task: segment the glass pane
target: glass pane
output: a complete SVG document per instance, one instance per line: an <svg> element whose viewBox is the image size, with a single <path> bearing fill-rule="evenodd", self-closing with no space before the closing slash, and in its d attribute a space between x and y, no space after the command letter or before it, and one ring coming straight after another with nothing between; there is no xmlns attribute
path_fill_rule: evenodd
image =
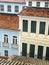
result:
<svg viewBox="0 0 49 65"><path fill-rule="evenodd" d="M23 20L23 31L27 32L28 30L28 20Z"/></svg>
<svg viewBox="0 0 49 65"><path fill-rule="evenodd" d="M0 11L4 11L4 5L0 5Z"/></svg>
<svg viewBox="0 0 49 65"><path fill-rule="evenodd" d="M45 34L45 22L40 22L40 29L39 33L41 34Z"/></svg>
<svg viewBox="0 0 49 65"><path fill-rule="evenodd" d="M36 21L31 21L31 32L36 33Z"/></svg>
<svg viewBox="0 0 49 65"><path fill-rule="evenodd" d="M40 7L40 2L37 2L37 7Z"/></svg>
<svg viewBox="0 0 49 65"><path fill-rule="evenodd" d="M8 43L8 35L4 35L4 42L7 43Z"/></svg>
<svg viewBox="0 0 49 65"><path fill-rule="evenodd" d="M15 6L15 12L18 12L19 11L19 7L17 6Z"/></svg>
<svg viewBox="0 0 49 65"><path fill-rule="evenodd" d="M17 44L17 36L13 36L13 44Z"/></svg>
<svg viewBox="0 0 49 65"><path fill-rule="evenodd" d="M8 52L9 51L5 50L5 56L8 56Z"/></svg>
<svg viewBox="0 0 49 65"><path fill-rule="evenodd" d="M48 2L45 2L45 6L47 9L48 5Z"/></svg>
<svg viewBox="0 0 49 65"><path fill-rule="evenodd" d="M49 34L49 22L48 24L48 36Z"/></svg>
<svg viewBox="0 0 49 65"><path fill-rule="evenodd" d="M29 2L29 6L32 6L32 2Z"/></svg>
<svg viewBox="0 0 49 65"><path fill-rule="evenodd" d="M11 12L11 5L8 5L7 8L8 8L8 12Z"/></svg>

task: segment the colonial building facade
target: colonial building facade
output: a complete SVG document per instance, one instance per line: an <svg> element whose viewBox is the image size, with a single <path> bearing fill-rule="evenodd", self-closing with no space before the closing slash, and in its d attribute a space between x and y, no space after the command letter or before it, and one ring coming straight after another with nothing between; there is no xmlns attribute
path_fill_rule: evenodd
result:
<svg viewBox="0 0 49 65"><path fill-rule="evenodd" d="M27 56L35 58L44 59L49 60L49 10L45 9L37 8L33 8L27 7L23 10L22 11L19 16L19 19L20 23L19 24L20 28L19 26L20 30L20 45L21 43L20 48L21 49L20 52L23 56Z"/></svg>
<svg viewBox="0 0 49 65"><path fill-rule="evenodd" d="M9 56L16 55L20 55L20 47L19 49L20 45L20 41L19 28L19 17L16 15L19 14L24 7L25 5L25 0L0 0L0 56Z"/></svg>
<svg viewBox="0 0 49 65"><path fill-rule="evenodd" d="M16 55L20 55L20 50L19 46L20 44L20 40L19 35L20 37L19 32L19 19L17 15L7 14L0 14L0 56L9 56Z"/></svg>
<svg viewBox="0 0 49 65"><path fill-rule="evenodd" d="M0 2L1 6L0 4L0 14L1 12L0 17L0 55L3 56L9 56L16 55L20 55L20 54L24 56L27 56L35 58L44 59L49 60L49 2L48 0L44 0L40 1L42 0L37 1L35 0L36 1L31 0L33 1L29 0L29 1L27 0L26 2L26 6L24 9L25 2L24 4L25 0L21 1L23 0L20 1L22 2L18 2L21 0L18 0L17 4L16 5L16 1L10 0L12 1L8 0L10 1L4 1L6 2L2 1ZM16 15L19 14L18 16ZM23 5L22 3L23 1Z"/></svg>
<svg viewBox="0 0 49 65"><path fill-rule="evenodd" d="M37 7L44 8L49 8L49 0L26 0L26 6L32 7L36 7L39 8Z"/></svg>
<svg viewBox="0 0 49 65"><path fill-rule="evenodd" d="M24 1L26 0L0 0L0 13L4 13L13 14L19 14L24 7L26 2Z"/></svg>

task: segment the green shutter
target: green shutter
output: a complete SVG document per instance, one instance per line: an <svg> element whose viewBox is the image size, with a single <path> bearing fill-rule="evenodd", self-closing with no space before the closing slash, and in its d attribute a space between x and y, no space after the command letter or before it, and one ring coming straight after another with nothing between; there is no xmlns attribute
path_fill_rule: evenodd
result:
<svg viewBox="0 0 49 65"><path fill-rule="evenodd" d="M31 21L31 32L36 33L36 21Z"/></svg>
<svg viewBox="0 0 49 65"><path fill-rule="evenodd" d="M49 34L49 25L48 27L48 36Z"/></svg>
<svg viewBox="0 0 49 65"><path fill-rule="evenodd" d="M45 59L48 60L49 60L49 47L46 47L46 55Z"/></svg>
<svg viewBox="0 0 49 65"><path fill-rule="evenodd" d="M34 58L35 49L35 45L30 44L30 57L33 57Z"/></svg>
<svg viewBox="0 0 49 65"><path fill-rule="evenodd" d="M41 34L45 34L45 22L40 22L40 29L39 33Z"/></svg>
<svg viewBox="0 0 49 65"><path fill-rule="evenodd" d="M23 31L26 32L28 31L28 20L23 20Z"/></svg>
<svg viewBox="0 0 49 65"><path fill-rule="evenodd" d="M22 43L22 56L27 56L27 43Z"/></svg>
<svg viewBox="0 0 49 65"><path fill-rule="evenodd" d="M43 57L43 46L38 46L38 53L37 58L42 59Z"/></svg>

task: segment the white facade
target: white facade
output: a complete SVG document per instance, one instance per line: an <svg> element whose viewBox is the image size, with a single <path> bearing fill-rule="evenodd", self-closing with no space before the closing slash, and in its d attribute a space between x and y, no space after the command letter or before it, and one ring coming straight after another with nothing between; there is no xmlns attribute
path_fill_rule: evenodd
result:
<svg viewBox="0 0 49 65"><path fill-rule="evenodd" d="M15 3L11 2L13 3L7 2L0 2L0 5L3 5L4 7L4 11L1 11L0 9L0 13L7 13L14 14L18 14L20 11L21 13L21 11L25 5L25 3ZM8 10L7 6L10 5L11 7L11 12L6 11ZM15 12L15 6L18 6L18 12Z"/></svg>
<svg viewBox="0 0 49 65"><path fill-rule="evenodd" d="M49 7L49 1L32 1L32 6L29 7L37 7L37 2L40 2L40 6L38 7L44 7L45 9L45 3L48 2L48 9ZM26 6L29 6L29 1L27 0L26 2ZM47 8L47 7L46 6L46 8Z"/></svg>
<svg viewBox="0 0 49 65"><path fill-rule="evenodd" d="M19 31L16 31L16 30L8 30L8 29L2 29L0 28L0 56L5 56L5 50L7 50L8 51L8 56L12 56L12 55L20 55L20 49L19 49L20 41L19 40L20 38L19 38ZM14 45L14 47L12 47L12 44L13 44L13 36L16 36L17 37L17 44L16 45ZM4 44L4 34L8 35L8 43L7 44L6 43ZM7 45L8 44L8 45Z"/></svg>

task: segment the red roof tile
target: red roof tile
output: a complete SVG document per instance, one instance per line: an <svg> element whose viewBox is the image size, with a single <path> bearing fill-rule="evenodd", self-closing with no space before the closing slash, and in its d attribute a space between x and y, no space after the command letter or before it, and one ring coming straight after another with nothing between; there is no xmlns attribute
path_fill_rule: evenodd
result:
<svg viewBox="0 0 49 65"><path fill-rule="evenodd" d="M32 16L45 17L49 17L49 10L43 9L31 8L27 8L23 9L20 13L20 15L27 16Z"/></svg>
<svg viewBox="0 0 49 65"><path fill-rule="evenodd" d="M9 15L5 14L0 14L0 28L7 29L18 30L19 26L19 20L18 16L14 15L10 15L9 13Z"/></svg>
<svg viewBox="0 0 49 65"><path fill-rule="evenodd" d="M49 0L31 0L34 1L49 1Z"/></svg>
<svg viewBox="0 0 49 65"><path fill-rule="evenodd" d="M2 2L16 2L23 3L27 0L0 0Z"/></svg>

